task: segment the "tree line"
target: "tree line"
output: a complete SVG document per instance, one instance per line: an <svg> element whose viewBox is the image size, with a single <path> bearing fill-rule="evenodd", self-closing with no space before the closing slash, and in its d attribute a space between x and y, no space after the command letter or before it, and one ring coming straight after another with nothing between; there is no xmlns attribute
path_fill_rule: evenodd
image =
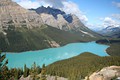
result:
<svg viewBox="0 0 120 80"><path fill-rule="evenodd" d="M9 69L7 66L8 62L8 60L5 60L6 56L6 55L1 53L1 50L0 52L0 80L18 80L23 76L25 78L29 76L31 76L29 77L33 80L46 80L46 67L44 63L42 67L42 69L39 65L38 67L35 62L33 64L31 68L28 68L25 63L24 68L25 69L19 68L13 68Z"/></svg>

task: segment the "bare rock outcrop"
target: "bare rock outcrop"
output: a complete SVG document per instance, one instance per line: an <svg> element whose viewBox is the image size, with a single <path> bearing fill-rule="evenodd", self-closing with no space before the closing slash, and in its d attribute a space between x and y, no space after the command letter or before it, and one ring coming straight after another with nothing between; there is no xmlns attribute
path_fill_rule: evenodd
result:
<svg viewBox="0 0 120 80"><path fill-rule="evenodd" d="M15 2L14 2L11 0L0 0L0 25L3 29L7 29L9 27L14 27L12 26L17 27L29 27L27 28L37 27L43 24L41 17L34 11L30 11L26 9L25 9L20 6Z"/></svg>
<svg viewBox="0 0 120 80"><path fill-rule="evenodd" d="M51 76L47 75L46 78L46 80L57 80L55 79L60 80L69 80L67 78L56 76ZM32 80L32 78L30 76L29 74L29 76L25 78L22 76L21 77L19 80Z"/></svg>
<svg viewBox="0 0 120 80"><path fill-rule="evenodd" d="M111 80L115 78L118 79L116 78L120 77L120 66L109 66L111 67L106 67L99 71L100 72L94 72L91 76L90 74L89 80Z"/></svg>
<svg viewBox="0 0 120 80"><path fill-rule="evenodd" d="M64 11L57 9L49 7L46 7L48 8L41 6L43 7L40 7L36 9L31 9L29 10L35 11L40 15L44 23L56 28L67 31L72 30L77 30L81 29L84 30L88 28L86 27L85 27L83 23L82 23L78 17L73 14L66 14Z"/></svg>

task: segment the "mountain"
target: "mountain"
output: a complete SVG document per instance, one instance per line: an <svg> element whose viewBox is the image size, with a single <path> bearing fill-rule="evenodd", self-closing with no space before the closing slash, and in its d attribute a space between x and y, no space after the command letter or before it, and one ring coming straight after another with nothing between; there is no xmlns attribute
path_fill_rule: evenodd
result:
<svg viewBox="0 0 120 80"><path fill-rule="evenodd" d="M85 37L86 39L80 37L80 34L71 33L69 32L63 31L47 25L43 25L43 26L32 29L28 29L24 27L20 27L15 29L14 28L6 30L4 31L8 34L6 35L5 35L1 33L0 36L0 49L4 52L19 52L33 50L46 49L44 48L57 47L62 46L69 43L73 42L86 41L92 41L93 39L94 38Z"/></svg>
<svg viewBox="0 0 120 80"><path fill-rule="evenodd" d="M4 52L17 52L26 51L43 49L51 47L57 47L62 46L69 43L73 42L86 41L92 41L101 38L101 36L92 31L86 27L80 21L75 15L71 14L67 14L64 12L58 9L54 9L49 7L48 8L42 7L39 9L42 10L39 15L37 11L29 10L23 8L15 2L14 2L11 0L1 0L0 5L0 49ZM55 19L55 15L57 15L57 16ZM49 20L48 18L49 16ZM49 10L46 10L47 9Z"/></svg>
<svg viewBox="0 0 120 80"><path fill-rule="evenodd" d="M36 9L31 9L29 10L35 11L40 15L44 23L56 28L61 29L59 30L72 31L81 33L81 35L84 35L82 36L87 35L92 37L101 36L87 28L80 20L76 15L72 14L66 14L65 12L58 9L52 8L48 6L49 7L43 7L43 6Z"/></svg>
<svg viewBox="0 0 120 80"><path fill-rule="evenodd" d="M41 18L36 12L27 10L28 9L25 9L20 6L15 2L13 2L10 0L1 0L0 3L0 25L2 29L8 29L10 27L25 27L29 28L41 26L42 24L43 23Z"/></svg>
<svg viewBox="0 0 120 80"><path fill-rule="evenodd" d="M109 26L105 28L98 32L101 34L105 36L117 38L120 38L120 27L117 27Z"/></svg>

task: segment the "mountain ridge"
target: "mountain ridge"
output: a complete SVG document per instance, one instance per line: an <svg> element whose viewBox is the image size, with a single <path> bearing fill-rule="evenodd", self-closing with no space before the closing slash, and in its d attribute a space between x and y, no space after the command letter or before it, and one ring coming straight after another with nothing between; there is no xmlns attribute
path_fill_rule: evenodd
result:
<svg viewBox="0 0 120 80"><path fill-rule="evenodd" d="M38 13L41 17L44 23L53 27L57 28L61 30L69 31L78 32L82 34L84 37L84 33L85 34L92 37L98 37L96 36L100 37L102 35L100 35L95 32L94 32L84 25L80 20L75 14L67 14L63 11L59 10L61 9L57 9L47 6L49 7L45 7L44 6L40 7L36 9L31 9L29 10L36 11L36 13Z"/></svg>
<svg viewBox="0 0 120 80"><path fill-rule="evenodd" d="M57 28L62 30L66 30L62 28L66 28L64 27L68 28L68 30L76 30L74 29L80 27L84 29L85 27L85 26L76 15L72 14L67 14L63 11L62 11L59 9L52 8L48 6L49 7L45 7L44 6L40 7L36 9L31 9L29 10L36 11L36 13L38 13L42 18L44 22L45 23L49 25ZM54 23L50 24L47 22L47 19L50 20L48 19L52 20L50 19L51 17L53 21L50 21ZM46 16L47 18L45 18ZM55 24L57 25L54 25Z"/></svg>
<svg viewBox="0 0 120 80"><path fill-rule="evenodd" d="M69 15L61 11L62 10L55 9L56 14L58 14L57 16L58 18L56 19L51 15L45 13L39 14L34 11L28 10L23 8L15 2L14 2L10 0L5 0L7 1L1 1L0 6L0 46L1 44L0 49L5 52L10 51L20 52L23 51L36 50L43 49L55 46L55 47L59 45L61 46L72 42L89 41L95 40L101 38L101 36L92 31L85 26L84 25L78 18L77 16L69 14ZM50 9L54 10L54 9L53 9L49 7L47 8ZM63 16L66 15L66 17ZM49 19L46 18L50 17L49 18ZM57 13L56 10L58 11ZM63 14L65 15L60 15ZM55 25L57 26L52 26ZM62 13L60 14L58 13ZM70 16L72 17L69 17Z"/></svg>
<svg viewBox="0 0 120 80"><path fill-rule="evenodd" d="M40 17L36 12L27 10L28 9L25 9L18 5L17 3L10 0L3 0L5 1L1 1L0 4L0 25L3 29L7 29L7 28L12 26L19 27L24 27L25 26L29 28L36 27L40 26L40 24L41 26L43 22L42 21Z"/></svg>
<svg viewBox="0 0 120 80"><path fill-rule="evenodd" d="M97 32L104 36L105 36L113 38L120 38L120 27L117 27L109 26Z"/></svg>

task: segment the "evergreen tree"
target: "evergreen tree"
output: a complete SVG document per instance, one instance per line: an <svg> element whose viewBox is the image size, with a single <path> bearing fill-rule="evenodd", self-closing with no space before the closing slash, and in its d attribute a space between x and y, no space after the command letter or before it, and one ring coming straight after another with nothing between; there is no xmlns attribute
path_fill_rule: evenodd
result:
<svg viewBox="0 0 120 80"><path fill-rule="evenodd" d="M8 64L8 60L7 59L4 64L3 61L5 60L6 56L6 54L3 54L3 56L1 50L0 52L0 80L7 80L8 78L8 69L6 65Z"/></svg>
<svg viewBox="0 0 120 80"><path fill-rule="evenodd" d="M40 74L41 73L41 69L40 66L37 66L37 74Z"/></svg>
<svg viewBox="0 0 120 80"><path fill-rule="evenodd" d="M3 56L1 50L0 53L0 70L1 72L3 68L8 64L8 60L7 59L3 65L2 63L6 57L6 54L3 54Z"/></svg>
<svg viewBox="0 0 120 80"><path fill-rule="evenodd" d="M30 74L33 79L34 80L38 80L39 78L38 73L37 69L38 71L38 66L37 68L35 61L31 69Z"/></svg>
<svg viewBox="0 0 120 80"><path fill-rule="evenodd" d="M26 63L24 66L24 71L23 76L26 77L29 75L29 70L26 66Z"/></svg>
<svg viewBox="0 0 120 80"><path fill-rule="evenodd" d="M45 64L43 64L41 73L40 80L46 80L46 69Z"/></svg>
<svg viewBox="0 0 120 80"><path fill-rule="evenodd" d="M23 74L23 70L19 68L17 69L15 69L15 73L14 76L16 80L18 80Z"/></svg>
<svg viewBox="0 0 120 80"><path fill-rule="evenodd" d="M15 69L15 75L14 73L15 80L18 80L19 78L19 73L18 69Z"/></svg>

